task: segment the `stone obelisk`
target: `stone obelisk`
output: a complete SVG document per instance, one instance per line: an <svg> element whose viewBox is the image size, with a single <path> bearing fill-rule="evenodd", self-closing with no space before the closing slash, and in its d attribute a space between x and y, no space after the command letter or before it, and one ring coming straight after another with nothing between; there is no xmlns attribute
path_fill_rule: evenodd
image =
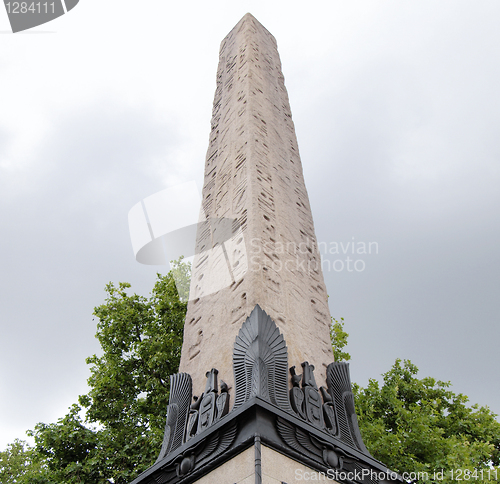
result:
<svg viewBox="0 0 500 484"><path fill-rule="evenodd" d="M202 201L205 218L212 220L226 219L234 221L239 229L232 238L219 244L213 229L199 229L197 239L197 256L193 265L190 301L188 305L180 370L192 374L194 394L203 392L205 372L214 366L219 370L219 377L233 387L231 351L236 334L257 303L275 321L287 343L290 364L300 367L301 362L308 361L316 367L316 373L325 379L327 365L333 361L329 332L330 316L310 206L304 180L295 131L275 38L250 14L246 14L221 43L209 146L206 159Z"/></svg>
<svg viewBox="0 0 500 484"><path fill-rule="evenodd" d="M330 316L310 207L304 182L295 133L275 39L252 15L246 14L221 44L209 147L206 160L201 215L197 236L197 254L194 260L180 371L170 377L170 392L164 438L156 463L136 479L132 484L288 484L302 480L379 484L403 480L392 473L387 480L388 469L371 456L363 443L357 422L348 366L345 362L334 362L329 335Z"/></svg>

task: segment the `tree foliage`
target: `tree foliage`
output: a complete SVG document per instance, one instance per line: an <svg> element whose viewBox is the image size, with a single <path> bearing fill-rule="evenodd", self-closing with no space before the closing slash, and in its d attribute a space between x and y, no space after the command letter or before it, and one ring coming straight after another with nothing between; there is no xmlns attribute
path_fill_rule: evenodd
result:
<svg viewBox="0 0 500 484"><path fill-rule="evenodd" d="M344 318L340 318L340 322L332 317L332 321L330 327L330 338L334 355L334 361L338 362L343 361L347 361L351 359L351 357L349 353L343 351L343 348L347 345L348 339L349 334L344 330L345 323Z"/></svg>
<svg viewBox="0 0 500 484"><path fill-rule="evenodd" d="M102 438L113 452L113 456L107 462L112 471L115 482L126 482L137 473L137 469L151 464L156 457L162 439L169 393L169 376L177 371L179 365L186 305L179 297L172 272L164 277L159 277L154 287L151 298L127 294L129 283L120 283L118 287L110 284L106 288L108 295L105 303L95 309L94 314L99 318L97 335L103 351L103 356L94 355L86 360L91 366L91 376L88 381L91 390L88 394L80 397L80 404L86 407L87 421L105 426ZM176 269L188 277L189 268L185 265L177 265Z"/></svg>
<svg viewBox="0 0 500 484"><path fill-rule="evenodd" d="M34 451L26 442L16 438L14 442L8 445L5 451L0 452L0 482L3 484L14 484L24 482L30 482L26 480L27 475L39 470L39 468L34 461Z"/></svg>
<svg viewBox="0 0 500 484"><path fill-rule="evenodd" d="M495 473L488 473L488 468L500 465L500 424L488 407L467 406L468 398L464 395L451 392L449 382L441 382L429 377L418 379L418 368L406 359L403 363L398 359L390 370L383 375L383 383L371 379L366 389L353 384L358 419L365 444L372 454L391 469L401 473L427 473L431 479L435 471L444 471L441 482L456 482L452 477L451 471L463 470L476 471L476 480L484 482L497 482Z"/></svg>
<svg viewBox="0 0 500 484"><path fill-rule="evenodd" d="M476 405L467 406L468 396L451 392L451 383L438 381L430 377L419 379L417 367L407 360L402 361L398 359L390 370L382 375L382 382L372 378L365 389L354 383L353 388L359 425L364 442L372 455L393 470L417 482L431 481L436 474L436 480L444 484L457 481L457 471L462 480L474 480L484 482L498 482L495 477L500 476L500 468L495 473L490 467L500 465L500 423L495 419L496 415L487 408ZM349 335L344 328L344 319L337 320L333 318L330 333L335 361L348 361L351 357L344 349L347 344Z"/></svg>
<svg viewBox="0 0 500 484"><path fill-rule="evenodd" d="M53 483L63 483L107 482L100 479L102 474L99 464L99 433L90 428L85 427L79 414L81 409L78 405L74 404L70 409L69 413L55 423L51 424L38 423L34 430L28 432L29 435L34 436L36 444L33 454L33 459L38 465L37 469L31 469L25 476L25 481L31 484Z"/></svg>
<svg viewBox="0 0 500 484"><path fill-rule="evenodd" d="M99 484L104 483L127 484L155 461L161 446L165 422L165 413L169 396L169 376L178 370L187 302L179 297L176 282L182 287L189 278L190 266L179 260L165 277L159 275L150 298L128 293L129 283L110 284L106 286L107 298L103 304L95 308L94 314L98 319L96 336L101 344L102 354L87 358L92 373L88 381L90 392L79 397L79 405L73 405L67 415L53 424L39 423L31 433L35 440L34 455L39 466L36 475L30 475L31 483L71 483ZM85 410L85 423L80 416L82 406Z"/></svg>

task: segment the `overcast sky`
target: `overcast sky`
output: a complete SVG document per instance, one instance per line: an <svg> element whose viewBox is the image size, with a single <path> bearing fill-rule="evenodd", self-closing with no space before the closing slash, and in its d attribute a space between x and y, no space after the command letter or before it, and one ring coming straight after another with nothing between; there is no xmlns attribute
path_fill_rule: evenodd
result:
<svg viewBox="0 0 500 484"><path fill-rule="evenodd" d="M411 359L422 375L453 382L453 389L500 414L499 362L500 266L499 254L500 162L500 5L499 1L373 1L274 2L130 0L82 1L67 15L25 33L11 34L6 13L0 12L0 328L0 450L38 422L56 422L86 389L89 371L84 359L99 350L92 310L104 301L106 282L129 281L136 293L149 294L160 266L144 266L135 261L128 230L128 211L139 201L168 186L193 180L202 185L220 42L248 10L277 38L318 239L330 248L342 243L373 242L371 254L349 255L363 271L338 270L349 254L323 254L334 268L325 271L331 314L347 321L352 380L362 384L388 370L396 358Z"/></svg>

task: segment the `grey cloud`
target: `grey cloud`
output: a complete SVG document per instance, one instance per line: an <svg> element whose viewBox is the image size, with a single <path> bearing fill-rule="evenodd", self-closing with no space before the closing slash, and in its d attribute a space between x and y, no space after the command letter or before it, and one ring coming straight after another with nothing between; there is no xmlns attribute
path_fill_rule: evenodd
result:
<svg viewBox="0 0 500 484"><path fill-rule="evenodd" d="M27 173L27 190L2 199L2 277L0 290L4 301L0 309L0 319L2 327L1 366L10 370L3 375L2 393L16 392L11 398L1 397L1 412L10 422L45 421L61 416L62 406L71 404L84 391L87 372L84 358L99 350L94 337L96 326L92 318L92 308L104 300L104 285L110 280L132 280L140 274L144 286L134 289L145 294L151 289L156 267L146 268L135 263L128 233L127 214L131 206L156 190L163 188L155 171L155 159L162 158L168 163L169 149L175 150L181 141L174 127L160 120L149 109L125 109L113 103L98 103L75 115L67 113L56 122L53 137L47 139L39 151L32 173ZM55 404L59 412L56 416L51 409Z"/></svg>

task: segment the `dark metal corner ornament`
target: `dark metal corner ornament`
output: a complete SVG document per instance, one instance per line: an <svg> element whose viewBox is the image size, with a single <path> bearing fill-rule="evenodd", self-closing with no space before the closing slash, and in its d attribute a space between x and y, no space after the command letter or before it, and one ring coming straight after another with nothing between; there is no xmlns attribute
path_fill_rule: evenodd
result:
<svg viewBox="0 0 500 484"><path fill-rule="evenodd" d="M233 352L233 367L235 382L233 407L230 412L230 397L227 384L218 380L219 372L214 368L207 372L205 391L199 396L192 396L192 380L188 373L180 373L170 377L170 392L164 438L159 456L155 464L134 480L132 484L189 484L198 480L251 445L255 446L255 470L257 477L260 472L260 443L286 455L295 460L320 471L331 470L337 472L364 472L371 469L390 472L370 455L362 440L355 411L348 364L342 362L330 364L327 368L326 386L318 386L314 373L315 367L306 361L301 364L302 374L297 374L295 367L288 368L287 346L283 336L269 315L257 305L242 325L235 341ZM364 479L369 484L378 482Z"/></svg>
<svg viewBox="0 0 500 484"><path fill-rule="evenodd" d="M344 362L334 362L327 366L327 382L329 393L332 396L338 423L338 432L340 440L356 448L364 454L370 455L362 439L355 410L354 399L351 384L349 370L349 364Z"/></svg>
<svg viewBox="0 0 500 484"><path fill-rule="evenodd" d="M164 437L160 453L157 462L182 445L184 438L184 430L186 426L192 394L192 380L190 375L186 373L179 373L170 376L170 392L169 403L167 407L167 416Z"/></svg>
<svg viewBox="0 0 500 484"><path fill-rule="evenodd" d="M233 353L233 367L235 379L235 396L234 409L241 407L253 397L259 397L289 414L297 416L304 421L367 455L369 454L362 440L355 411L348 364L341 362L330 363L327 369L327 389L322 385L319 389L314 374L315 367L307 362L302 363L302 374L297 374L294 366L289 369L292 387L289 391L287 345L274 320L257 305L243 324L235 341ZM194 437L208 429L216 422L229 413L230 398L227 386L222 380L219 393L218 370L214 368L205 374L207 379L204 393L200 397L192 396L192 380L188 373L180 373L171 376L170 397L167 409L167 419L162 447L157 462L163 459ZM187 467L186 460L182 467Z"/></svg>
<svg viewBox="0 0 500 484"><path fill-rule="evenodd" d="M253 397L257 396L286 411L291 412L288 390L288 360L286 343L275 323L266 312L256 305L252 312L243 324L235 341L233 353L233 365L235 380L235 399L234 408L238 408Z"/></svg>
<svg viewBox="0 0 500 484"><path fill-rule="evenodd" d="M207 434L207 436L193 446L189 447L178 455L165 466L161 469L161 473L153 482L160 484L171 482L183 478L192 472L194 469L206 464L222 454L230 448L234 441L237 433L237 422L231 421L224 431L220 430Z"/></svg>
<svg viewBox="0 0 500 484"><path fill-rule="evenodd" d="M276 426L279 434L285 443L290 447L301 454L315 461L322 462L330 468L335 469L344 469L345 465L352 462L347 453L334 444L330 440L319 438L303 429L292 424L281 417L277 417Z"/></svg>
<svg viewBox="0 0 500 484"><path fill-rule="evenodd" d="M314 375L314 371L315 367L304 361L301 365L303 369L303 375L297 375L294 366L290 368L292 387L290 391L290 397L291 405L296 414L304 420L317 427L326 430L333 435L337 435L337 425L332 397L323 386L318 389ZM299 387L302 380L302 388Z"/></svg>
<svg viewBox="0 0 500 484"><path fill-rule="evenodd" d="M184 443L209 427L228 413L230 400L227 384L221 380L221 392L219 396L218 391L218 370L214 368L206 373L207 381L205 391L200 397L194 396L194 401L190 406L184 439Z"/></svg>
<svg viewBox="0 0 500 484"><path fill-rule="evenodd" d="M186 373L178 373L170 377L170 393L164 437L160 453L156 462L160 461L194 436L202 432L228 413L230 400L227 384L221 380L221 392L219 396L218 391L217 368L206 373L207 381L205 391L200 397L192 396L192 380L190 375ZM193 398L194 402L190 403Z"/></svg>

